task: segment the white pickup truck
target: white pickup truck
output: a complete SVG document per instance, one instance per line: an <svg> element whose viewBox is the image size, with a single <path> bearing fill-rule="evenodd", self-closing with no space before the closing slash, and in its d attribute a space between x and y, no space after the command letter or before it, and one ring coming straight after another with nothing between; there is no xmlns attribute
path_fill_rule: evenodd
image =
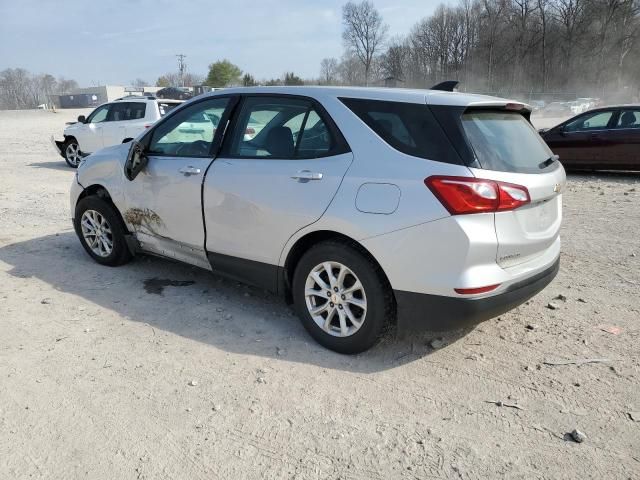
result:
<svg viewBox="0 0 640 480"><path fill-rule="evenodd" d="M134 138L183 101L178 100L160 99L150 96L131 95L99 106L86 118L82 115L78 117L78 121L68 124L63 133L64 140L51 139L56 150L66 161L69 166L76 168L83 157L104 147L121 143L126 140Z"/></svg>

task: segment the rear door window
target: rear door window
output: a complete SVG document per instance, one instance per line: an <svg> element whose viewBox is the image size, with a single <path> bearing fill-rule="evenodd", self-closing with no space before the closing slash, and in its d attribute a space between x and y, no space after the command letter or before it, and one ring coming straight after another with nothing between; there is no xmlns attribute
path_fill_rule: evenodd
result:
<svg viewBox="0 0 640 480"><path fill-rule="evenodd" d="M640 129L640 110L622 110L618 118L616 128L621 129Z"/></svg>
<svg viewBox="0 0 640 480"><path fill-rule="evenodd" d="M419 104L387 101L347 98L341 98L341 101L383 140L394 149L409 155L442 162L453 163L460 163L453 150L441 127L426 104Z"/></svg>
<svg viewBox="0 0 640 480"><path fill-rule="evenodd" d="M311 101L299 98L281 97L260 97L247 97L240 111L227 153L230 157L292 159L315 158L331 155L336 144L325 122L316 110Z"/></svg>
<svg viewBox="0 0 640 480"><path fill-rule="evenodd" d="M521 173L538 173L545 169L555 168L554 163L544 164L553 155L550 149L537 133L534 128L520 113L499 111L479 111L469 110L462 115L462 124L466 137L472 148L478 162L482 169Z"/></svg>
<svg viewBox="0 0 640 480"><path fill-rule="evenodd" d="M146 108L146 104L141 102L119 102L111 105L108 116L107 121L126 121L144 118Z"/></svg>

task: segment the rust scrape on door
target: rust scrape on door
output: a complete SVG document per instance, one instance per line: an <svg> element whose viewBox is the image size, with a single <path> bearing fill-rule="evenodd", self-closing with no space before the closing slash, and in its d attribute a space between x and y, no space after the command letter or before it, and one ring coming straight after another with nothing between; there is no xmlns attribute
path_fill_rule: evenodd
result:
<svg viewBox="0 0 640 480"><path fill-rule="evenodd" d="M155 235L159 235L156 229L164 226L164 223L158 214L152 210L147 208L143 209L135 208L131 208L124 213L124 219L127 224L132 225L135 231L146 232Z"/></svg>

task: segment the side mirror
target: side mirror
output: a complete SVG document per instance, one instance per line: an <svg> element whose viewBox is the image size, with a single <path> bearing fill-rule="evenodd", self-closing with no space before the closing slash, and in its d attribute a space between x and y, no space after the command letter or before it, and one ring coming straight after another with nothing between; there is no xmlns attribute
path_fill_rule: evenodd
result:
<svg viewBox="0 0 640 480"><path fill-rule="evenodd" d="M148 158L144 151L144 145L136 141L132 141L124 167L124 173L126 178L131 181L135 179L138 174L145 168L148 163Z"/></svg>
<svg viewBox="0 0 640 480"><path fill-rule="evenodd" d="M80 115L79 117L78 115L77 121L80 123L86 123L86 117L84 115Z"/></svg>

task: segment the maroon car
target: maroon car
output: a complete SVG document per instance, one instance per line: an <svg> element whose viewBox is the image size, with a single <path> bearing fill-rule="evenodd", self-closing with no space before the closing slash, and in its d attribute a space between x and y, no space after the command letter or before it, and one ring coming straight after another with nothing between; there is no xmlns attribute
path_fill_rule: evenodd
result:
<svg viewBox="0 0 640 480"><path fill-rule="evenodd" d="M640 105L631 105L604 107L591 110L570 119L550 129L541 130L540 134L554 153L559 156L561 163L568 169L613 170L640 170Z"/></svg>

